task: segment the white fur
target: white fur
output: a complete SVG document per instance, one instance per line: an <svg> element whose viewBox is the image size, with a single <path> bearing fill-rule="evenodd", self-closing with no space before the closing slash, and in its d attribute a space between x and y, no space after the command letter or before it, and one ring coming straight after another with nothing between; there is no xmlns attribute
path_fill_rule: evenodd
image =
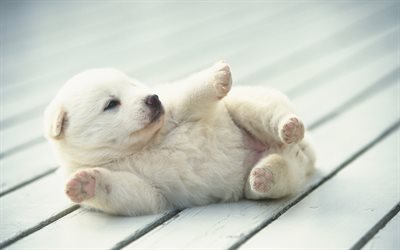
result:
<svg viewBox="0 0 400 250"><path fill-rule="evenodd" d="M61 165L70 175L66 189L71 199L86 206L112 214L133 215L156 213L168 209L189 207L217 202L236 201L243 198L256 199L282 197L298 190L308 174L312 173L315 157L310 145L301 137L296 142L288 144L283 138L282 129L290 117L296 117L293 108L286 97L274 90L258 87L237 87L230 90L231 85L230 68L223 62L219 62L212 67L195 74L180 82L163 85L153 90L113 69L96 69L83 72L68 81L48 107L45 114L45 132L55 149ZM155 93L159 96L166 113L151 123L152 111L145 103L146 97ZM116 109L103 111L110 98L117 98L122 103ZM263 191L254 188L256 182ZM256 173L268 173L259 177Z"/></svg>

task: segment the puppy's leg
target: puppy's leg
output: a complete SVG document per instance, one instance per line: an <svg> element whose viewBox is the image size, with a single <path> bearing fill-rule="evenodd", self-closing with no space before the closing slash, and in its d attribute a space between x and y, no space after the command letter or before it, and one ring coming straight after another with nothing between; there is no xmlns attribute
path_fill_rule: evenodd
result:
<svg viewBox="0 0 400 250"><path fill-rule="evenodd" d="M248 199L277 198L283 197L291 192L290 184L290 176L288 163L284 160L282 156L277 154L272 154L261 160L251 171L246 184L245 189L245 197Z"/></svg>
<svg viewBox="0 0 400 250"><path fill-rule="evenodd" d="M140 215L160 212L167 209L167 203L163 196L159 193L157 189L142 179L132 173L124 172L113 172L104 168L91 168L77 171L70 179L67 183L65 192L73 202L79 203L85 206L111 214L126 215Z"/></svg>
<svg viewBox="0 0 400 250"><path fill-rule="evenodd" d="M190 76L181 83L189 87L188 91L187 95L191 97L190 100L191 102L204 101L215 101L225 97L231 88L232 80L230 68L228 64L223 61L219 61L211 67Z"/></svg>
<svg viewBox="0 0 400 250"><path fill-rule="evenodd" d="M238 87L233 89L229 95L224 100L229 113L236 124L246 130L255 137L265 143L275 141L279 143L290 144L298 142L302 140L305 132L303 124L296 114L288 98L278 91L263 87Z"/></svg>
<svg viewBox="0 0 400 250"><path fill-rule="evenodd" d="M283 197L296 192L301 188L305 181L307 176L313 172L314 168L315 157L313 151L305 141L299 144L293 145L280 154L272 154L259 161L250 172L245 188L245 197L249 199L276 198Z"/></svg>
<svg viewBox="0 0 400 250"><path fill-rule="evenodd" d="M215 64L211 67L192 75L184 80L178 82L169 89L180 90L173 93L170 93L171 101L176 109L176 112L182 117L186 119L196 119L204 117L204 115L209 115L210 113L216 106L219 101L227 95L231 88L232 82L231 73L229 65L222 61Z"/></svg>

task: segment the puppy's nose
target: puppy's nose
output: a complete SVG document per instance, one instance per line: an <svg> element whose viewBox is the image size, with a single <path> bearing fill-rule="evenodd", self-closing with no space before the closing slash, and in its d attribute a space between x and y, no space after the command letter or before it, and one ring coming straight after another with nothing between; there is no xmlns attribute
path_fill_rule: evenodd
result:
<svg viewBox="0 0 400 250"><path fill-rule="evenodd" d="M145 101L146 105L147 105L151 107L158 108L161 106L161 103L157 95L151 95L147 97Z"/></svg>

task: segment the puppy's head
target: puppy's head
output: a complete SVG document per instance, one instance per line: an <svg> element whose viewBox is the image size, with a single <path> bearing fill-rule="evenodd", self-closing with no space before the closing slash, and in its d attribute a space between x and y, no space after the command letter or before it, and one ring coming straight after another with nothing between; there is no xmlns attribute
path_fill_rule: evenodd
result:
<svg viewBox="0 0 400 250"><path fill-rule="evenodd" d="M67 82L47 108L45 112L45 135L50 140L68 147L91 151L103 151L103 155L107 153L111 156L113 151L120 152L145 145L162 126L164 110L158 96L136 80L132 80L122 73L113 69L94 69L78 74Z"/></svg>

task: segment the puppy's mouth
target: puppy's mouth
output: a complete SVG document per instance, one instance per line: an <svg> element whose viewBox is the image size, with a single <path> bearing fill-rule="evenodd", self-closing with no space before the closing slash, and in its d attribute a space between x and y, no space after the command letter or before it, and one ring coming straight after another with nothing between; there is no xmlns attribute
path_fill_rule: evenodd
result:
<svg viewBox="0 0 400 250"><path fill-rule="evenodd" d="M150 120L150 123L157 122L160 118L165 112L163 107L161 104L160 107L156 109L153 109L152 112Z"/></svg>

